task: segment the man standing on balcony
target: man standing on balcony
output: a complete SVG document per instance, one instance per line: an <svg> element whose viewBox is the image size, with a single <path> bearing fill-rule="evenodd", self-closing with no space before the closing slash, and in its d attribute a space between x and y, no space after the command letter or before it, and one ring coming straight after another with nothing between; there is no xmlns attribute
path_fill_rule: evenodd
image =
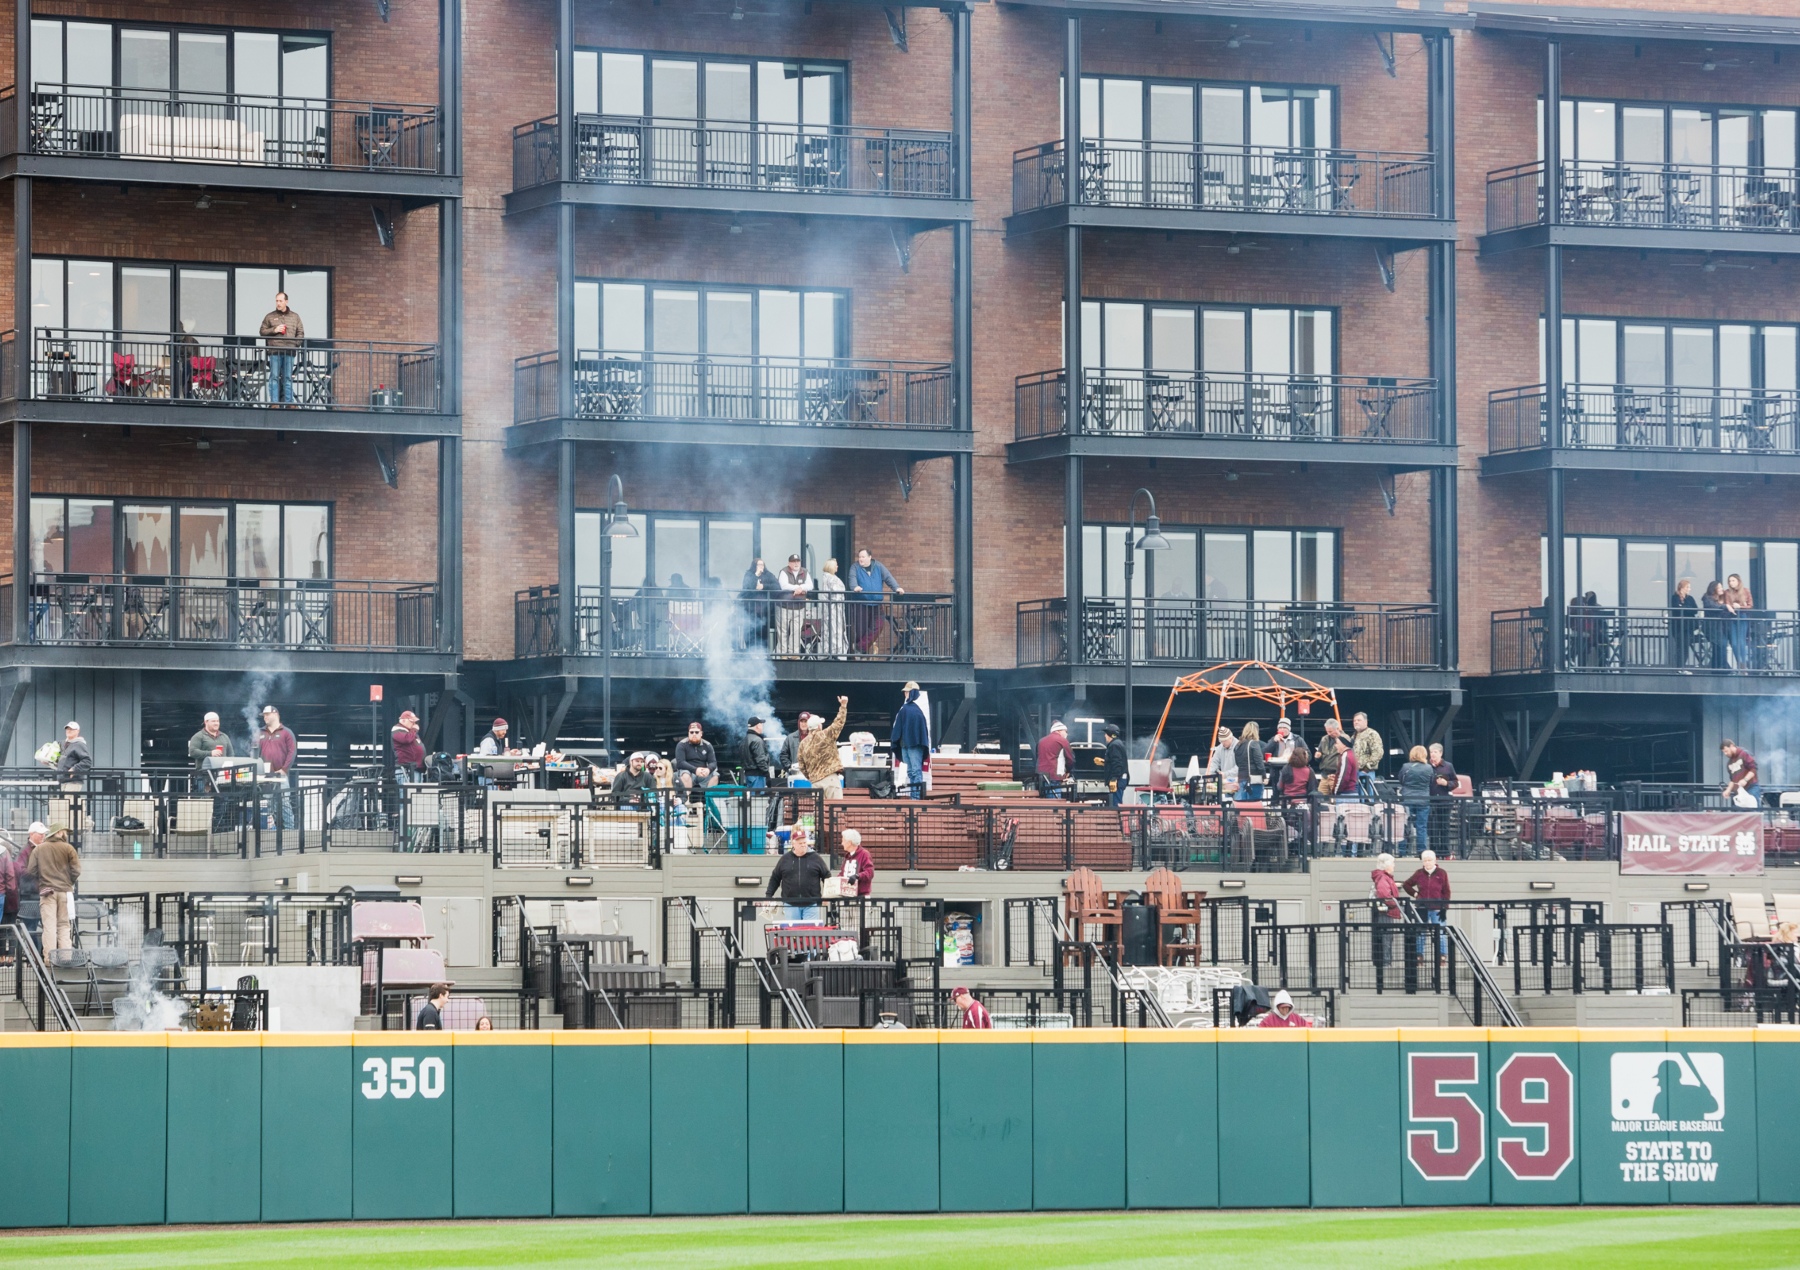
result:
<svg viewBox="0 0 1800 1270"><path fill-rule="evenodd" d="M416 713L409 710L402 713L390 734L397 784L421 783L425 764L425 752L420 735L420 721Z"/></svg>
<svg viewBox="0 0 1800 1270"><path fill-rule="evenodd" d="M79 722L71 721L65 725L65 735L56 767L59 779L65 786L84 782L93 764L91 752L81 733Z"/></svg>
<svg viewBox="0 0 1800 1270"><path fill-rule="evenodd" d="M262 319L259 334L264 339L269 361L269 399L272 404L291 404L295 401L292 380L296 353L304 345L305 331L301 316L290 309L287 293L281 292L275 296L275 308Z"/></svg>
<svg viewBox="0 0 1800 1270"><path fill-rule="evenodd" d="M783 655L796 656L803 652L802 637L808 597L815 584L796 553L790 556L786 566L777 576L779 597L777 613L778 625L777 652Z"/></svg>
<svg viewBox="0 0 1800 1270"><path fill-rule="evenodd" d="M888 589L897 596L904 595L904 590L885 565L874 559L870 551L865 548L859 551L851 571L849 590L852 635L858 652L866 655L871 652L880 635L881 623L881 604Z"/></svg>
<svg viewBox="0 0 1800 1270"><path fill-rule="evenodd" d="M265 705L262 714L264 730L257 738L258 753L266 768L265 779L270 785L269 798L280 808L281 828L290 830L295 827L293 805L289 796L289 773L297 754L297 744L294 734L282 725L279 711L272 705ZM273 811L265 816L265 828L275 828Z"/></svg>

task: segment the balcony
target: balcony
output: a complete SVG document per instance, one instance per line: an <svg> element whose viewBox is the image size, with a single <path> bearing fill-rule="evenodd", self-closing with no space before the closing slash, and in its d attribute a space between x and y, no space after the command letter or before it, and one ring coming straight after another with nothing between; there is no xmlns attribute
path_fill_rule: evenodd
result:
<svg viewBox="0 0 1800 1270"><path fill-rule="evenodd" d="M1133 666L1163 669L1163 680L1221 662L1259 660L1305 674L1329 672L1334 684L1357 672L1384 672L1376 676L1358 675L1369 686L1432 687L1456 677L1439 669L1439 619L1436 605L1171 599L1139 600L1132 605L1130 631ZM1019 603L1016 613L1016 664L1021 668L1067 666L1070 626L1067 600L1061 597ZM1122 599L1089 597L1081 603L1080 660L1085 667L1122 668L1127 617Z"/></svg>
<svg viewBox="0 0 1800 1270"><path fill-rule="evenodd" d="M577 117L573 174L561 173L561 125L554 115L518 126L513 130L513 190L506 202L510 214L561 201L598 205L889 217L932 223L972 217L972 202L958 199L954 137L946 132L839 125L812 125L584 115Z"/></svg>
<svg viewBox="0 0 1800 1270"><path fill-rule="evenodd" d="M1435 379L1380 376L1089 370L1084 373L1080 417L1068 418L1065 373L1058 369L1020 377L1015 383L1015 440L1008 453L1013 462L1067 454L1378 463L1399 469L1454 461L1454 452L1443 445Z"/></svg>
<svg viewBox="0 0 1800 1270"><path fill-rule="evenodd" d="M872 448L941 453L969 449L970 437L956 428L952 365L939 363L598 351L578 353L574 367L574 414L568 419L558 415L559 357L553 352L522 358L515 363L515 422L507 443L516 448L559 439Z"/></svg>
<svg viewBox="0 0 1800 1270"><path fill-rule="evenodd" d="M1012 234L1075 224L1104 228L1151 228L1437 240L1452 239L1455 229L1437 206L1434 156L1427 153L1395 153L1086 139L1081 142L1079 182L1071 190L1064 140L1016 151L1013 161L1013 214L1007 226Z"/></svg>
<svg viewBox="0 0 1800 1270"><path fill-rule="evenodd" d="M1566 383L1563 390L1561 430L1553 437L1548 419L1548 392L1543 384L1490 393L1488 453L1483 459L1483 473L1494 474L1551 467L1737 473L1800 472L1800 394L1787 390Z"/></svg>
<svg viewBox="0 0 1800 1270"><path fill-rule="evenodd" d="M328 432L381 433L426 436L454 435L460 430L456 418L442 414L439 349L435 344L313 339L293 352L286 388L280 384L282 350L261 347L253 337L45 328L35 330L27 395L19 396L16 377L0 384L8 399L0 416L31 421Z"/></svg>
<svg viewBox="0 0 1800 1270"><path fill-rule="evenodd" d="M1554 679L1573 687L1610 692L1623 689L1648 692L1762 695L1772 691L1772 680L1800 678L1800 612L1748 611L1741 619L1697 617L1695 611L1660 608L1572 608L1564 620L1564 667ZM1490 624L1490 668L1494 676L1550 676L1546 666L1547 636L1544 610L1540 607L1494 612Z"/></svg>
<svg viewBox="0 0 1800 1270"><path fill-rule="evenodd" d="M1483 255L1542 245L1791 253L1800 252L1800 172L1790 169L1575 160L1561 164L1560 214L1552 225L1547 208L1544 161L1493 171L1487 178L1487 235L1480 244Z"/></svg>
<svg viewBox="0 0 1800 1270"><path fill-rule="evenodd" d="M442 127L437 106L318 98L286 98L204 92L152 90L40 83L31 92L28 155L16 154L16 90L0 90L0 153L9 171L24 175L137 184L181 184L428 197L454 194L458 182L442 175Z"/></svg>
<svg viewBox="0 0 1800 1270"><path fill-rule="evenodd" d="M894 664L951 663L956 657L953 596L912 594L871 601L813 599L794 607L766 597L727 591L643 589L610 597L614 673L639 678L706 678L709 660L751 650L764 651L790 679L892 678ZM524 659L571 657L597 660L603 655L605 610L599 586L580 586L575 594L574 647L564 650L558 636L558 586L531 587L515 594L515 658Z"/></svg>
<svg viewBox="0 0 1800 1270"><path fill-rule="evenodd" d="M270 653L291 656L284 669L380 669L440 671L448 654L439 650L440 594L436 583L328 579L280 583L257 579L203 579L55 573L32 576L28 643L38 649L59 651L47 664L136 666L146 668L193 669L199 651L208 670L267 668ZM0 603L11 603L12 579L0 581Z"/></svg>

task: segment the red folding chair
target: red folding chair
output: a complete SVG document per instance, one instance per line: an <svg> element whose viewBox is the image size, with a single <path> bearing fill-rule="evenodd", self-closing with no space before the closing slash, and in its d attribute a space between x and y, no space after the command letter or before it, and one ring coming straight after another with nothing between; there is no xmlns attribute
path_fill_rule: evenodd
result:
<svg viewBox="0 0 1800 1270"><path fill-rule="evenodd" d="M223 394L223 385L218 377L216 358L209 356L190 357L189 390L192 397L209 400L218 400Z"/></svg>

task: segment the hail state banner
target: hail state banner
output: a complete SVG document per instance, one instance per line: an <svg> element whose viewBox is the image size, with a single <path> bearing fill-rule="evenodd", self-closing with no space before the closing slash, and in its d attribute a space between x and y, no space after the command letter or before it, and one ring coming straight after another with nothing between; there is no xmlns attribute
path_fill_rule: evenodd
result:
<svg viewBox="0 0 1800 1270"><path fill-rule="evenodd" d="M1763 827L1760 812L1621 813L1621 874L1645 874L1761 875L1764 871Z"/></svg>

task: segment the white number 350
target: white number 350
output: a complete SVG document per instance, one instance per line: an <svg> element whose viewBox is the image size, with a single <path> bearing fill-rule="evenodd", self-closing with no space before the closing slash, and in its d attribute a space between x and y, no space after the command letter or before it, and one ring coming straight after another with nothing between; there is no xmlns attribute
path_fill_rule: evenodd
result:
<svg viewBox="0 0 1800 1270"><path fill-rule="evenodd" d="M410 1057L396 1057L390 1060L372 1056L363 1063L362 1070L368 1077L360 1087L363 1096L374 1101L388 1096L398 1099L410 1099L416 1093L427 1099L436 1099L444 1093L446 1081L444 1061L436 1056L417 1061Z"/></svg>

